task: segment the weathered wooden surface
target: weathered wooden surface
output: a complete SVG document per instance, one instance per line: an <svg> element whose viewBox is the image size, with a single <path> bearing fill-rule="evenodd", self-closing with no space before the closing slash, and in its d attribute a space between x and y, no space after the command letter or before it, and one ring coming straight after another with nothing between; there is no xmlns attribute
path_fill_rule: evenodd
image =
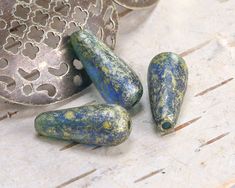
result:
<svg viewBox="0 0 235 188"><path fill-rule="evenodd" d="M140 76L145 88L145 93L140 105L131 112L133 117L133 132L129 140L120 146L112 148L94 148L66 142L51 140L37 136L33 126L35 116L42 111L47 110L78 106L92 101L97 103L104 102L93 87L82 93L78 98L59 104L45 108L39 107L33 108L8 104L1 100L0 119L0 187L44 188L49 187L104 187L120 188L157 187L166 188L177 187L182 188L227 187L232 188L235 184L235 78L235 20L235 0L161 0L157 7L150 12L144 11L131 13L123 19L120 27L118 47L116 51L123 58L128 61ZM153 56L164 51L173 51L184 56L189 68L189 86L176 132L168 135L163 136L156 132L151 117L147 89L146 76L148 65Z"/></svg>

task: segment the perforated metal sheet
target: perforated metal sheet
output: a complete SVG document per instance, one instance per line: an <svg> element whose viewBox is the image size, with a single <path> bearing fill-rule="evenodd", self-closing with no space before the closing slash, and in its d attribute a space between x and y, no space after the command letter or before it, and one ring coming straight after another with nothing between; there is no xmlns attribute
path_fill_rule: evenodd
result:
<svg viewBox="0 0 235 188"><path fill-rule="evenodd" d="M124 7L130 9L137 9L146 8L153 5L159 1L160 0L114 0L115 2Z"/></svg>
<svg viewBox="0 0 235 188"><path fill-rule="evenodd" d="M32 105L42 105L56 102L68 98L89 86L91 82L86 73L76 60L69 43L69 35L80 28L88 28L112 48L115 47L118 24L118 18L116 10L113 5L112 1L108 0L30 0L0 0L0 96L13 102L18 103Z"/></svg>

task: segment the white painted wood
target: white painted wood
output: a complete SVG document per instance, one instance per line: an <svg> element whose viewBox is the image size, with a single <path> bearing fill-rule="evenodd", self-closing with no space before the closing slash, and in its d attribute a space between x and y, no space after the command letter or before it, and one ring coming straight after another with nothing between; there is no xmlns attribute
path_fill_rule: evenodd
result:
<svg viewBox="0 0 235 188"><path fill-rule="evenodd" d="M4 117L5 113L19 111L15 115L0 121L0 188L7 188L39 188L56 187L70 180L75 182L70 182L66 187L125 188L135 188L150 187L169 188L173 187L186 188L208 188L232 187L235 183L235 79L201 96L195 97L195 95L224 81L235 77L235 0L161 0L157 7L152 10L133 12L121 20L118 44L116 52L134 68L144 84L145 92L141 102L131 113L133 117L133 132L129 140L120 146L112 148L99 148L94 150L90 147L78 145L62 151L59 150L69 144L68 142L56 141L36 136L33 125L35 116L41 112L47 110L79 106L94 100L98 103L103 102L96 90L92 87L70 101L45 108L41 107L30 108L18 105L6 104L1 100L0 107L0 117ZM155 129L151 117L148 96L146 78L147 69L150 61L155 55L164 51L171 51L179 53L188 52L189 54L185 56L189 69L189 86L178 124L180 125L199 117L202 118L188 126L170 135L162 136ZM218 140L211 140L225 133L230 133ZM209 40L211 41L199 49L200 45ZM209 141L214 143L199 147ZM90 172L97 169L85 177L80 176ZM187 51L194 48L194 52Z"/></svg>

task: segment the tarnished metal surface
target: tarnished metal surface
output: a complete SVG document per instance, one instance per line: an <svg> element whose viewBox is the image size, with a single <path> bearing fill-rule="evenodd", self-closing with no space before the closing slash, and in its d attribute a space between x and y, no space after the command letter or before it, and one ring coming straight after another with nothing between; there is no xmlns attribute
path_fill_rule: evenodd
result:
<svg viewBox="0 0 235 188"><path fill-rule="evenodd" d="M114 0L115 2L124 7L130 9L137 9L146 8L153 5L159 1L160 0Z"/></svg>
<svg viewBox="0 0 235 188"><path fill-rule="evenodd" d="M71 33L81 28L86 28L90 30L112 48L115 48L116 38L116 34L118 27L118 18L116 10L113 5L112 1L106 0L93 0L91 1L83 0L12 0L0 0L0 96L13 102L18 103L32 105L40 105L52 103L68 98L89 86L91 82L86 73L75 59L74 55L68 40Z"/></svg>

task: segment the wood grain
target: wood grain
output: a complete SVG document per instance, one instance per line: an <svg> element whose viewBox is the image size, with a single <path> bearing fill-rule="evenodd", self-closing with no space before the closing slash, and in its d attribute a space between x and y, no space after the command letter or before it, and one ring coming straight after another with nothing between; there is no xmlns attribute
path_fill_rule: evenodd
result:
<svg viewBox="0 0 235 188"><path fill-rule="evenodd" d="M201 148L214 143L219 140L230 134L230 132L228 132L223 134L222 134L208 141L200 146L198 147Z"/></svg>
<svg viewBox="0 0 235 188"><path fill-rule="evenodd" d="M196 118L195 118L178 126L174 128L175 129L171 132L163 134L162 136L168 135L174 133L183 129L196 122L202 118L201 116Z"/></svg>
<svg viewBox="0 0 235 188"><path fill-rule="evenodd" d="M96 169L94 169L90 171L80 175L67 181L63 183L58 186L55 187L57 188L62 188L67 186L77 181L90 175L96 171Z"/></svg>
<svg viewBox="0 0 235 188"><path fill-rule="evenodd" d="M211 39L206 41L202 43L200 43L200 44L185 51L179 54L181 57L185 57L199 50L209 44L212 40Z"/></svg>
<svg viewBox="0 0 235 188"><path fill-rule="evenodd" d="M216 89L217 89L222 86L232 81L234 78L229 78L231 79L228 79L220 83L205 90L195 95L195 97L203 96L204 95Z"/></svg>
<svg viewBox="0 0 235 188"><path fill-rule="evenodd" d="M149 178L162 172L163 172L164 169L160 169L155 171L154 171L138 179L133 182L136 183L137 183L145 180Z"/></svg>

